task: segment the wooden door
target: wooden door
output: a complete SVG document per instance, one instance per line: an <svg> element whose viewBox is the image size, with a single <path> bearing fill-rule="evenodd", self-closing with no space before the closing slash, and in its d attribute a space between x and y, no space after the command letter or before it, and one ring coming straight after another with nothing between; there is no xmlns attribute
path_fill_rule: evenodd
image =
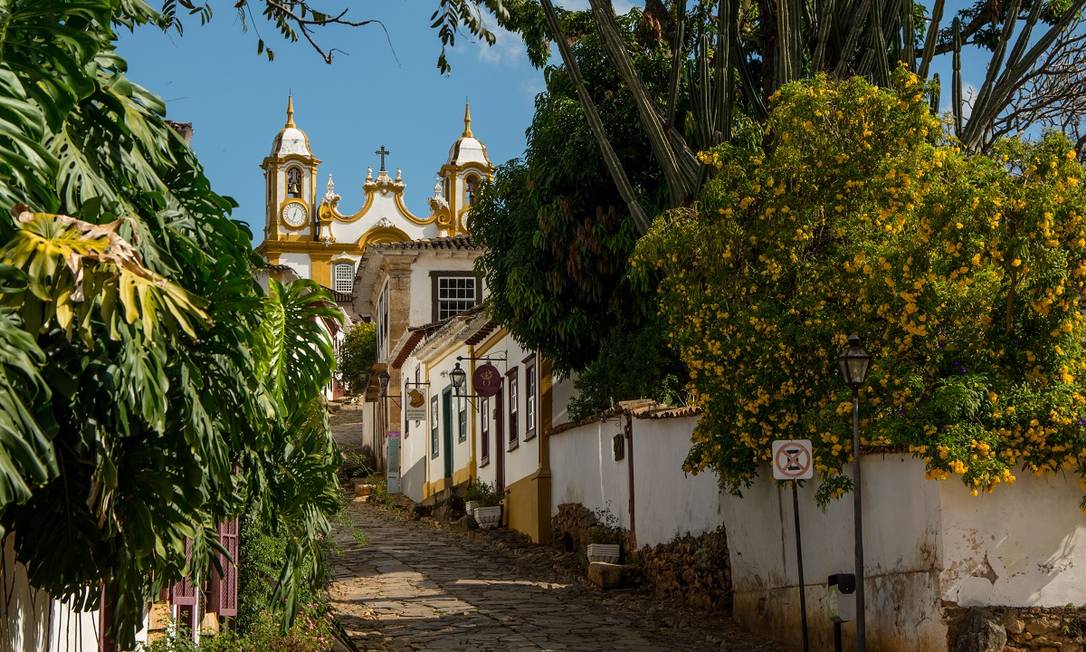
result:
<svg viewBox="0 0 1086 652"><path fill-rule="evenodd" d="M501 387L494 397L494 445L493 454L496 459L495 482L495 490L500 497L504 495L505 470L504 468L506 448L505 433L505 421L506 417L504 407L503 391Z"/></svg>

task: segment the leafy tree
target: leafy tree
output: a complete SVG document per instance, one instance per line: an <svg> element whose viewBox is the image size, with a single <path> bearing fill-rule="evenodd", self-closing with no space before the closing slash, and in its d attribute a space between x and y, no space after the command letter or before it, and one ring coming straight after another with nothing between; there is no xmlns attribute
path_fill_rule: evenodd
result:
<svg viewBox="0 0 1086 652"><path fill-rule="evenodd" d="M146 600L185 575L202 582L215 562L218 523L247 511L259 513L286 541L276 593L291 614L299 588L315 576L320 563L319 539L328 529L327 515L337 508L336 456L318 396L333 367L330 343L317 318L337 318L329 298L313 283L271 284L266 295L253 278L255 260L246 226L227 217L234 202L213 192L191 150L164 119L162 101L125 78L125 62L113 51L114 25L133 26L159 20L145 5L111 0L17 0L6 5L0 47L0 320L0 528L13 537L16 559L25 564L31 585L82 607L97 607L102 588L115 616L108 633L129 649Z"/></svg>
<svg viewBox="0 0 1086 652"><path fill-rule="evenodd" d="M375 324L371 322L359 322L348 330L340 347L338 372L351 393L358 393L365 389L369 372L376 359L376 331Z"/></svg>
<svg viewBox="0 0 1086 652"><path fill-rule="evenodd" d="M627 261L638 236L638 229L610 179L582 115L567 69L555 66L546 71L547 88L537 99L525 157L500 166L492 183L484 187L472 209L472 236L486 248L477 265L488 281L490 314L524 343L547 354L561 369L585 371L606 347L609 361L580 376L585 401L581 413L608 406L610 400L658 394L661 379L669 373L680 373L663 345L647 291L626 282ZM664 206L667 200L660 195L658 168L642 155L649 144L637 126L635 109L623 98L620 80L606 61L599 38L589 33L575 45L581 72L606 100L600 106L604 122L616 146L630 165L630 177L647 203ZM639 53L637 63L662 95L667 93L668 57L655 39L640 39L641 14L634 12L623 21L632 48Z"/></svg>
<svg viewBox="0 0 1086 652"><path fill-rule="evenodd" d="M1051 134L1033 146L1010 140L996 145L992 156L965 153L929 112L919 77L901 68L891 89L879 89L860 79L787 84L778 91L765 129L750 123L737 138L702 155L717 172L694 206L669 212L639 244L634 266L664 276L659 305L667 319L669 340L690 370L695 400L704 410L687 463L691 470L713 468L738 492L769 459L772 439L800 434L813 439L823 501L850 488L840 469L850 456L849 391L833 371L847 334L859 333L875 360L861 395L861 444L908 451L924 460L933 478L957 474L975 493L1013 482L1018 469L1039 473L1063 470L1086 475L1085 401L1078 378L1086 367L1081 300L1086 288L1086 174L1065 137Z"/></svg>

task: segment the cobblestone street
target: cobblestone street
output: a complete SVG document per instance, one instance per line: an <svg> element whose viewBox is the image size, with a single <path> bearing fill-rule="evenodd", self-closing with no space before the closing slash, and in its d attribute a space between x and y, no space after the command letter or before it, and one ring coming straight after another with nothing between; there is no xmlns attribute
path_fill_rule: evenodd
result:
<svg viewBox="0 0 1086 652"><path fill-rule="evenodd" d="M467 537L465 533L437 528L432 521L406 521L368 504L353 503L349 509L351 521L365 535L366 543L360 546L343 527L337 531L338 550L333 561L332 604L341 623L361 650L421 650L454 649L497 650L680 650L713 649L747 652L779 649L745 634L723 616L689 611L656 601L650 594L627 590L603 593L553 570L548 564L527 564L481 537Z"/></svg>

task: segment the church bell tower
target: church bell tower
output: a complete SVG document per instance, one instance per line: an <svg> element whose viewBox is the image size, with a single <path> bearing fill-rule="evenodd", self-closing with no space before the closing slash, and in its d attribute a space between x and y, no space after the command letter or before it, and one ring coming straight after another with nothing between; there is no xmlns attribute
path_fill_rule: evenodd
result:
<svg viewBox="0 0 1086 652"><path fill-rule="evenodd" d="M313 155L307 134L297 127L294 118L293 98L289 96L285 124L275 137L271 153L262 163L266 188L266 223L264 236L266 241L313 241L317 235L316 207L318 202L316 195L316 182L319 160Z"/></svg>

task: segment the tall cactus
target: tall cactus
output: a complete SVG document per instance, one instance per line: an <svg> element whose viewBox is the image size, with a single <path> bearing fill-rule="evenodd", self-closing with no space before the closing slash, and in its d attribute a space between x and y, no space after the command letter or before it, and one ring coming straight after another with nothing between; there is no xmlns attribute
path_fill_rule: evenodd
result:
<svg viewBox="0 0 1086 652"><path fill-rule="evenodd" d="M953 125L954 134L960 138L962 133L963 107L963 99L961 69L961 27L960 20L956 17L952 24L952 39L953 49L952 72L952 103Z"/></svg>
<svg viewBox="0 0 1086 652"><path fill-rule="evenodd" d="M730 137L733 106L742 105L758 120L766 116L766 99L779 85L814 72L827 72L840 79L859 74L882 86L890 82L891 71L902 63L927 80L933 59L945 46L939 40L946 0L934 0L921 51L917 52L913 0L757 0L757 20L762 21L763 50L752 57L745 49L739 21L740 7L748 7L749 0L698 0L689 15L698 17L698 34L690 38L687 24L689 0L671 0L674 13L672 75L665 106L658 106L637 74L616 21L612 0L589 0L592 16L610 58L637 106L639 117L675 206L691 199L704 176L692 150L680 133L681 120L677 114L681 77L685 74L694 118L696 147L710 146ZM1024 84L1032 67L1086 6L1086 0L1065 0L1064 14L1040 37L1033 33L1050 1L1031 0L1029 16L1019 16L1022 0L1007 0L982 5L988 18L1003 25L970 114L966 119L962 86L962 47L965 39L961 19L952 21L950 52L952 56L951 103L953 133L970 149L987 148L993 126L1012 94ZM551 34L557 40L566 68L576 65L559 29L552 0L542 0ZM705 34L705 12L716 5L716 39ZM934 111L939 105L938 75L932 75L933 87L930 100ZM604 151L611 150L602 129L593 130ZM621 170L611 169L617 185L629 189ZM587 114L592 100L578 88L578 95ZM759 80L751 67L759 60L765 67ZM609 169L616 162L608 155Z"/></svg>

